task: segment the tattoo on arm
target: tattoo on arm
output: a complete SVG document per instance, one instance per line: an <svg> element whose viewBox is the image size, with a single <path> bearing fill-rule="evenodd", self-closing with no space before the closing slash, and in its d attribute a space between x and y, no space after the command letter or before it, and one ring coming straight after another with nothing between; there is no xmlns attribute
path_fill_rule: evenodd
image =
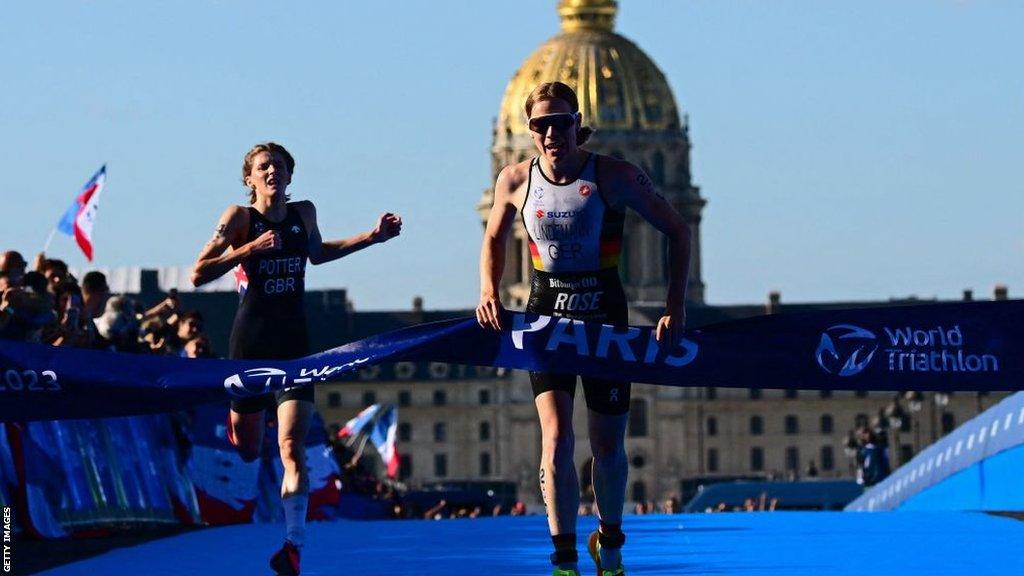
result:
<svg viewBox="0 0 1024 576"><path fill-rule="evenodd" d="M641 186L645 191L650 192L654 194L658 197L663 199L664 198L660 192L655 188L654 184L648 176L641 171L637 174L636 179L637 184Z"/></svg>
<svg viewBox="0 0 1024 576"><path fill-rule="evenodd" d="M220 223L217 227L215 231L214 235L207 243L205 248L209 248L218 242L218 241L226 239L226 235L227 223Z"/></svg>
<svg viewBox="0 0 1024 576"><path fill-rule="evenodd" d="M642 172L639 172L636 177L636 181L640 186L646 190L653 190L653 184L649 178Z"/></svg>

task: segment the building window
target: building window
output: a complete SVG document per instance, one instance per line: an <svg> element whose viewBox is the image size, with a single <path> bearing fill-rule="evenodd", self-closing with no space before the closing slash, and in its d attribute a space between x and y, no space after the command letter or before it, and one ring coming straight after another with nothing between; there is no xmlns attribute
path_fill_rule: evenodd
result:
<svg viewBox="0 0 1024 576"><path fill-rule="evenodd" d="M484 421L479 423L479 439L482 441L487 441L491 439L491 426L490 422Z"/></svg>
<svg viewBox="0 0 1024 576"><path fill-rule="evenodd" d="M411 391L400 391L398 394L398 402L400 407L407 407L411 405Z"/></svg>
<svg viewBox="0 0 1024 576"><path fill-rule="evenodd" d="M956 425L955 417L954 413L944 412L941 417L943 434L947 434L951 432L955 429Z"/></svg>
<svg viewBox="0 0 1024 576"><path fill-rule="evenodd" d="M788 471L799 471L799 449L794 446L786 448L785 465L785 469Z"/></svg>
<svg viewBox="0 0 1024 576"><path fill-rule="evenodd" d="M820 458L823 471L832 471L834 468L834 454L832 446L823 446L821 449Z"/></svg>
<svg viewBox="0 0 1024 576"><path fill-rule="evenodd" d="M762 435L764 431L764 427L763 418L760 416L751 416L749 422L749 429L751 435Z"/></svg>
<svg viewBox="0 0 1024 576"><path fill-rule="evenodd" d="M491 454L487 452L481 452L479 460L479 476L490 476L492 472L491 465Z"/></svg>
<svg viewBox="0 0 1024 576"><path fill-rule="evenodd" d="M435 454L434 459L434 476L440 478L448 477L448 463L446 454Z"/></svg>
<svg viewBox="0 0 1024 576"><path fill-rule="evenodd" d="M763 448L755 447L750 450L750 467L752 471L759 472L764 470L764 453Z"/></svg>
<svg viewBox="0 0 1024 576"><path fill-rule="evenodd" d="M833 391L828 389L824 389L819 391L820 398L826 399L834 397L833 396Z"/></svg>
<svg viewBox="0 0 1024 576"><path fill-rule="evenodd" d="M447 441L447 426L445 422L438 422L434 424L434 442L443 442Z"/></svg>
<svg viewBox="0 0 1024 576"><path fill-rule="evenodd" d="M341 394L338 392L330 392L328 395L328 406L332 408L336 408L341 406Z"/></svg>
<svg viewBox="0 0 1024 576"><path fill-rule="evenodd" d="M630 403L630 413L628 421L629 431L629 436L634 437L646 437L648 434L647 406L646 400L640 399L632 399Z"/></svg>
<svg viewBox="0 0 1024 576"><path fill-rule="evenodd" d="M447 401L447 396L445 390L435 390L433 394L433 406L442 406L446 405Z"/></svg>
<svg viewBox="0 0 1024 576"><path fill-rule="evenodd" d="M635 481L632 486L632 501L638 503L642 503L646 501L646 487L643 481Z"/></svg>
<svg viewBox="0 0 1024 576"><path fill-rule="evenodd" d="M478 392L478 401L480 405L489 405L491 402L491 394L489 389L480 389Z"/></svg>
<svg viewBox="0 0 1024 576"><path fill-rule="evenodd" d="M412 476L413 471L412 460L412 456L408 454L400 454L399 459L399 479L406 479Z"/></svg>
<svg viewBox="0 0 1024 576"><path fill-rule="evenodd" d="M705 387L705 396L707 400L717 400L717 387Z"/></svg>
<svg viewBox="0 0 1024 576"><path fill-rule="evenodd" d="M398 440L405 442L411 441L412 435L412 431L411 424L407 422L401 422L398 427Z"/></svg>
<svg viewBox="0 0 1024 576"><path fill-rule="evenodd" d="M820 432L823 434L829 434L833 433L834 427L833 417L828 414L823 414L820 419Z"/></svg>
<svg viewBox="0 0 1024 576"><path fill-rule="evenodd" d="M759 388L750 388L748 392L749 392L749 399L755 400L763 398L763 391Z"/></svg>
<svg viewBox="0 0 1024 576"><path fill-rule="evenodd" d="M377 403L376 393L372 391L367 391L363 393L362 400L362 404L364 408Z"/></svg>
<svg viewBox="0 0 1024 576"><path fill-rule="evenodd" d="M784 392L784 397L787 399L796 399L798 396L798 390L794 389L786 389Z"/></svg>
<svg viewBox="0 0 1024 576"><path fill-rule="evenodd" d="M719 472L719 454L717 449L711 448L713 449L708 449L707 456L707 466L709 472Z"/></svg>
<svg viewBox="0 0 1024 576"><path fill-rule="evenodd" d="M706 430L708 436L716 436L718 432L717 419L714 417L708 417L706 423Z"/></svg>
<svg viewBox="0 0 1024 576"><path fill-rule="evenodd" d="M785 433L789 435L794 435L799 433L799 424L798 417L794 415L787 415L785 418Z"/></svg>

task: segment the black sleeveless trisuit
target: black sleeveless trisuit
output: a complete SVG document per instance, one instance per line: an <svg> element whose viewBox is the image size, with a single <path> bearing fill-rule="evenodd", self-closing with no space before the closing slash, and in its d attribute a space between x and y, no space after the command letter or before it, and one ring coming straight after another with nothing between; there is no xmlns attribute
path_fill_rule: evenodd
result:
<svg viewBox="0 0 1024 576"><path fill-rule="evenodd" d="M244 242L250 242L268 230L276 230L280 235L282 243L281 249L247 257L241 264L248 279L248 286L241 298L231 331L229 347L229 359L294 359L310 354L304 303L305 272L309 251L309 233L298 211L293 204L288 204L285 218L278 222L270 221L254 208L249 206L249 227ZM237 413L251 413L274 407L285 400L294 399L314 402L315 386L306 386L233 401L232 408Z"/></svg>

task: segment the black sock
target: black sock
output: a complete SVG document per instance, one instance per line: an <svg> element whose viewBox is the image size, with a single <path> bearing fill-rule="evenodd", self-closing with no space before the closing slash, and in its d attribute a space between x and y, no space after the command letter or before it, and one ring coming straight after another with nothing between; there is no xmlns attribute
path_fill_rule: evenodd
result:
<svg viewBox="0 0 1024 576"><path fill-rule="evenodd" d="M611 524L599 521L599 529L598 538L602 548L614 549L618 549L622 547L625 541L625 536L621 529L621 523L617 524Z"/></svg>
<svg viewBox="0 0 1024 576"><path fill-rule="evenodd" d="M576 533L569 533L551 536L555 551L551 556L551 561L553 565L557 566L565 564L574 564L578 562L578 556L576 548Z"/></svg>

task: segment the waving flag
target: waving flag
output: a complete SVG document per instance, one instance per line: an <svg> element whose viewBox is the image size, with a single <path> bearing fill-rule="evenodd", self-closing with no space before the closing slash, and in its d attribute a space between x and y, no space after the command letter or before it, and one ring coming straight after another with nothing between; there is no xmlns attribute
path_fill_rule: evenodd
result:
<svg viewBox="0 0 1024 576"><path fill-rule="evenodd" d="M71 205L67 209L58 225L58 231L73 237L85 255L87 260L91 262L93 258L92 235L93 226L97 213L100 194L105 184L106 173L104 165L83 187Z"/></svg>
<svg viewBox="0 0 1024 576"><path fill-rule="evenodd" d="M398 419L398 409L390 404L374 424L370 434L370 439L380 455L386 466L388 478L396 478L399 470L399 458L396 446L396 435Z"/></svg>
<svg viewBox="0 0 1024 576"><path fill-rule="evenodd" d="M337 436L340 440L351 436L358 436L369 423L373 420L380 408L380 404L374 404L364 409L356 416L348 421L343 428L338 431Z"/></svg>

